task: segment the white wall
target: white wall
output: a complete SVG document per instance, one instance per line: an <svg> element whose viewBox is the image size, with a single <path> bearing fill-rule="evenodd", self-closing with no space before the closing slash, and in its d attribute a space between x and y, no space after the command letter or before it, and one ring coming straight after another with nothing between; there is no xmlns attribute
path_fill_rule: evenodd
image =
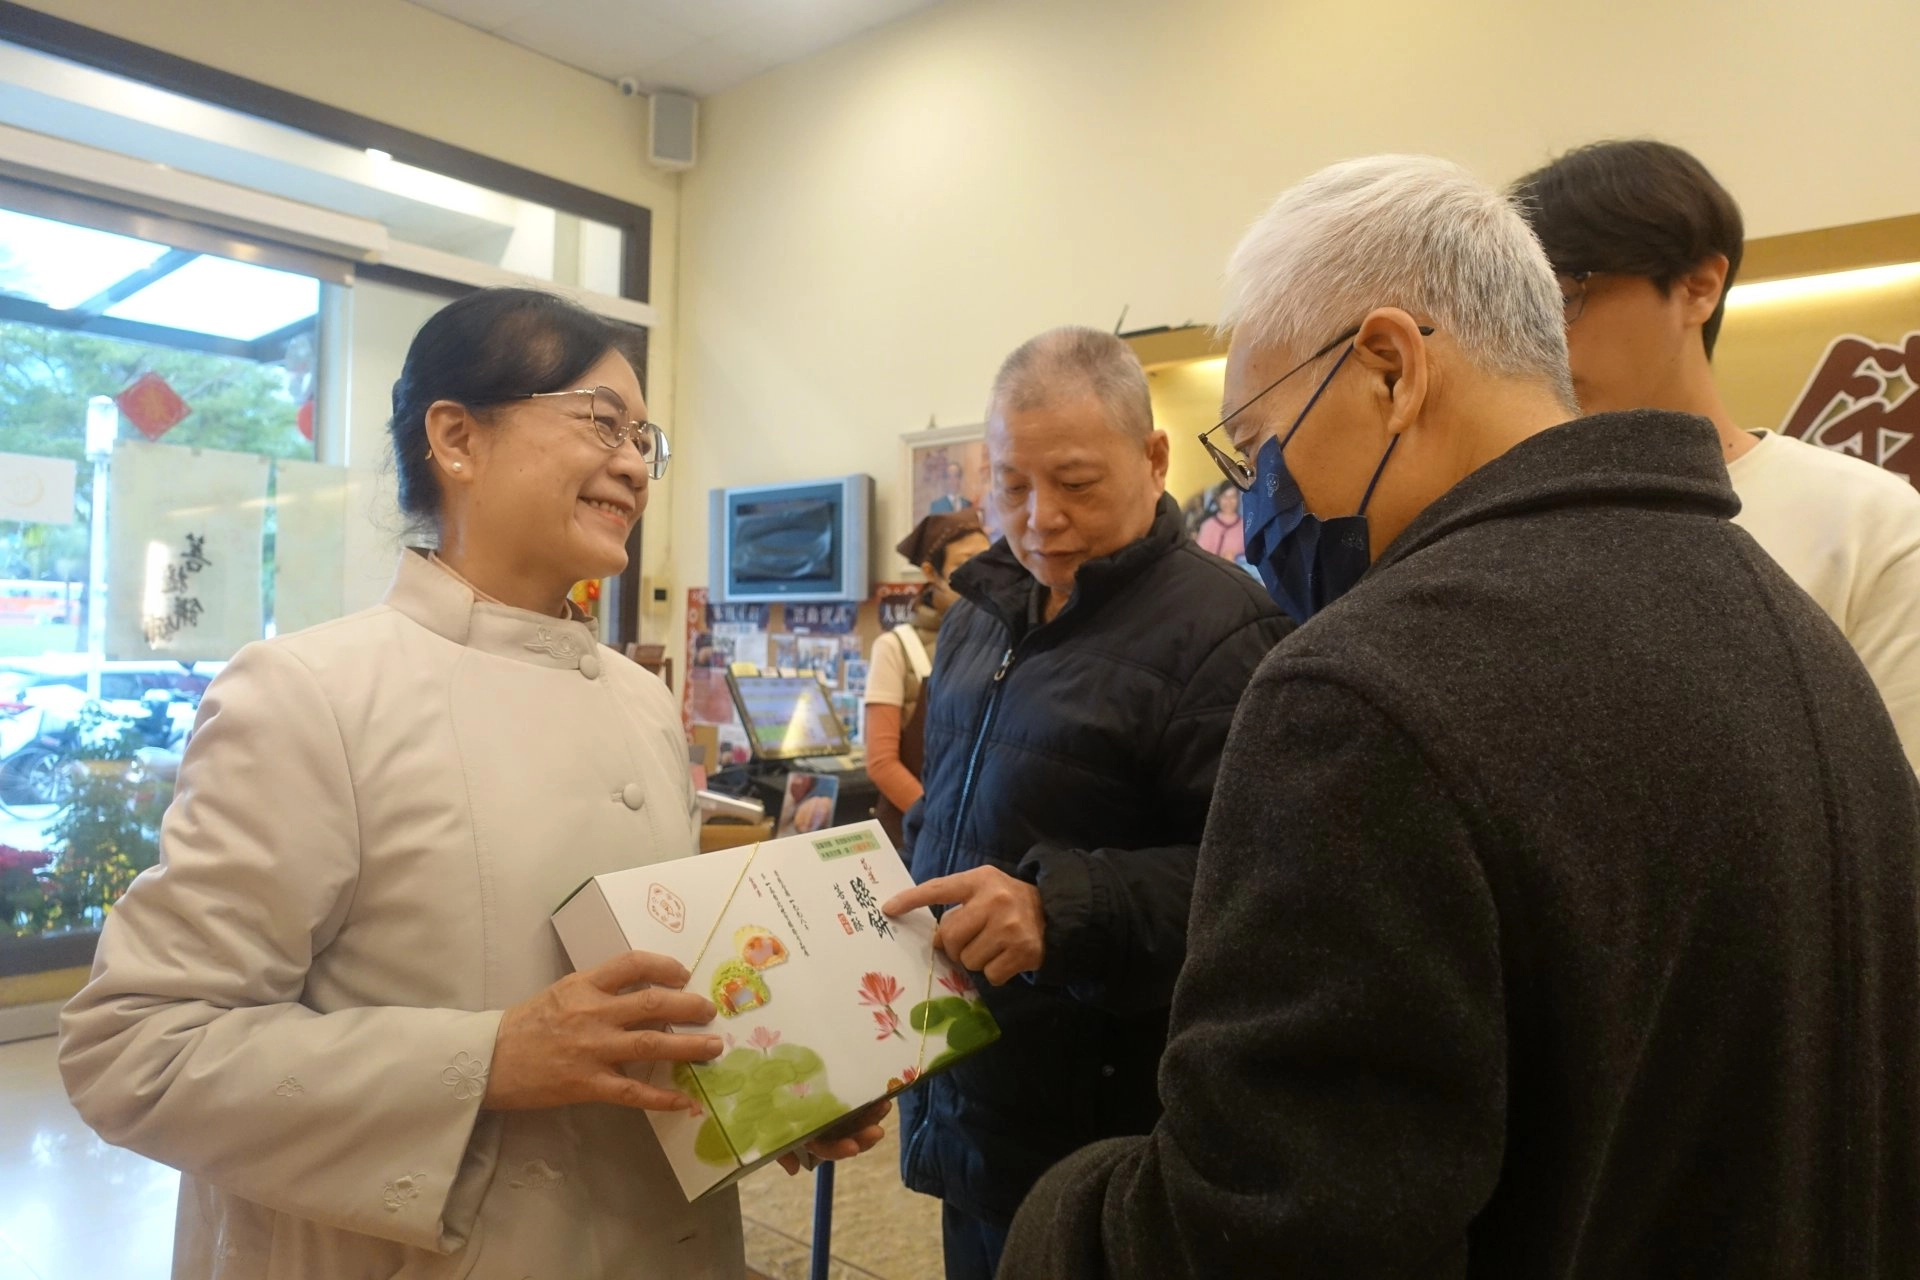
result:
<svg viewBox="0 0 1920 1280"><path fill-rule="evenodd" d="M1110 326L1129 304L1128 328L1214 319L1220 266L1241 229L1281 187L1335 158L1390 150L1440 152L1501 183L1569 146L1602 137L1653 134L1693 148L1741 199L1756 237L1920 211L1920 167L1904 124L1920 117L1920 49L1912 0L1459 0L1379 0L1367 6L1324 0L953 0L704 102L700 165L684 177L677 348L672 579L677 592L706 579L705 489L865 469L880 481L884 548L896 538L900 432L977 420L996 362L1022 338L1061 322Z"/></svg>

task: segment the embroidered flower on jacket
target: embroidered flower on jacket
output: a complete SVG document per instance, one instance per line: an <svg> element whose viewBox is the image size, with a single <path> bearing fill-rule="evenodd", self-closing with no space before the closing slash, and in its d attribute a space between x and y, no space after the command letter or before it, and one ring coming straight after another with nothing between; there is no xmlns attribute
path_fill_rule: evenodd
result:
<svg viewBox="0 0 1920 1280"><path fill-rule="evenodd" d="M277 1085L274 1091L279 1097L290 1097L304 1092L304 1086L294 1076L288 1076Z"/></svg>
<svg viewBox="0 0 1920 1280"><path fill-rule="evenodd" d="M385 1185L383 1192L383 1203L388 1212L397 1213L420 1195L421 1186L427 1176L423 1173L418 1172L396 1178Z"/></svg>
<svg viewBox="0 0 1920 1280"><path fill-rule="evenodd" d="M508 1185L513 1189L543 1189L557 1184L563 1180L564 1175L543 1159L535 1159L526 1162Z"/></svg>
<svg viewBox="0 0 1920 1280"><path fill-rule="evenodd" d="M573 636L567 635L557 635L548 627L540 627L537 631L537 640L528 642L525 646L527 650L563 660L571 660L584 651Z"/></svg>
<svg viewBox="0 0 1920 1280"><path fill-rule="evenodd" d="M484 1063L465 1052L460 1052L453 1063L441 1073L442 1083L452 1088L455 1100L466 1101L481 1098L485 1094L487 1071Z"/></svg>

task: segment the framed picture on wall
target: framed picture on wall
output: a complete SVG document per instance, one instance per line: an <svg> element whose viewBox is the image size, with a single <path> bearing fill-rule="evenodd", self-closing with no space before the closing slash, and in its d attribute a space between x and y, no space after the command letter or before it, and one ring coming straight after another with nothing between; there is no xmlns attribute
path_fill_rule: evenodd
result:
<svg viewBox="0 0 1920 1280"><path fill-rule="evenodd" d="M905 473L903 490L908 496L908 511L897 535L901 537L927 515L970 509L979 510L991 538L999 535L988 498L990 480L983 424L922 430L902 436Z"/></svg>

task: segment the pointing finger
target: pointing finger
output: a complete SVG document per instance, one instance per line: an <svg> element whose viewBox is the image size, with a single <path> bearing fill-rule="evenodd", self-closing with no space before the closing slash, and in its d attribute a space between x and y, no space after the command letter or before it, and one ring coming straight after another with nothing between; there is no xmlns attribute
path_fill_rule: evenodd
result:
<svg viewBox="0 0 1920 1280"><path fill-rule="evenodd" d="M889 916L899 916L925 906L946 905L966 902L972 896L974 884L966 874L934 878L895 895L882 904L882 912Z"/></svg>

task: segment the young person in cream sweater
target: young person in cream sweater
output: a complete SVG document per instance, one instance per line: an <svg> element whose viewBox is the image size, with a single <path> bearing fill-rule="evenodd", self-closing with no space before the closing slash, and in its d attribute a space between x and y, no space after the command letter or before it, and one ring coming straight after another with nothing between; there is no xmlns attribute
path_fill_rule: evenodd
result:
<svg viewBox="0 0 1920 1280"><path fill-rule="evenodd" d="M1856 457L1775 433L1745 430L1731 419L1716 384L1710 361L1744 244L1739 206L1696 158L1679 148L1649 140L1596 143L1569 153L1517 182L1512 192L1557 271L1567 312L1569 350L1576 392L1584 412L1651 407L1697 414L1715 425L1741 509L1736 520L1826 612L1850 641L1880 691L1910 762L1920 771L1920 492L1902 476Z"/></svg>

